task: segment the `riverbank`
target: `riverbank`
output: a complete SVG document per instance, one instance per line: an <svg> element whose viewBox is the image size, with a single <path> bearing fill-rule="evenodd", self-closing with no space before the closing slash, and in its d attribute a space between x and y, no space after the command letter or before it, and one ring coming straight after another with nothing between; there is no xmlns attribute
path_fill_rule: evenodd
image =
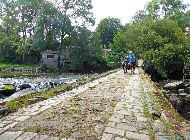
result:
<svg viewBox="0 0 190 140"><path fill-rule="evenodd" d="M39 75L42 74L37 72L37 68L40 66L36 64L37 65L30 65L18 64L4 63L0 63L0 77L3 78L18 77L34 77Z"/></svg>
<svg viewBox="0 0 190 140"><path fill-rule="evenodd" d="M0 78L6 78L21 77L37 77L41 75L45 75L45 73L41 73L27 72L1 72L0 70Z"/></svg>
<svg viewBox="0 0 190 140"><path fill-rule="evenodd" d="M142 71L141 69L140 73L144 81L144 85L146 85L147 89L146 88L147 91L151 90L152 91L145 96L147 99L146 98L147 106L147 110L149 113L153 112L151 113L153 114L149 114L152 124L150 127L154 128L154 118L160 116L159 120L160 122L156 122L156 126L155 130L160 129L162 129L162 126L160 124L161 121L164 126L165 126L167 130L167 133L172 133L174 134L169 137L166 138L175 139L181 139L190 140L190 121L183 118L184 116L178 113L176 108L172 105L172 101L168 99L165 95L161 86L157 83L153 82L148 74L144 73L143 69Z"/></svg>
<svg viewBox="0 0 190 140"><path fill-rule="evenodd" d="M8 63L4 63L0 62L0 69L13 68L27 69L35 68L39 66L38 64L18 64Z"/></svg>

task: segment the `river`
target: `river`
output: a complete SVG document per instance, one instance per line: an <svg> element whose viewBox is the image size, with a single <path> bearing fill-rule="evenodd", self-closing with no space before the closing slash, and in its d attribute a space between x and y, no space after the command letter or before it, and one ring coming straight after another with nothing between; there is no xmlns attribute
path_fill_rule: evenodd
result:
<svg viewBox="0 0 190 140"><path fill-rule="evenodd" d="M12 85L14 85L16 88L16 92L19 92L20 95L20 86L24 84L26 85L26 84L31 86L30 90L33 90L35 92L39 92L46 89L51 88L53 88L59 85L62 85L68 83L72 83L79 79L80 79L87 75L77 74L79 75L71 74L53 75L49 74L51 75L42 76L38 77L23 77L5 78L0 78L0 88L7 84ZM0 102L1 102L7 98L9 97L1 96L0 97ZM16 98L15 95L17 96L17 94L15 92L14 98Z"/></svg>

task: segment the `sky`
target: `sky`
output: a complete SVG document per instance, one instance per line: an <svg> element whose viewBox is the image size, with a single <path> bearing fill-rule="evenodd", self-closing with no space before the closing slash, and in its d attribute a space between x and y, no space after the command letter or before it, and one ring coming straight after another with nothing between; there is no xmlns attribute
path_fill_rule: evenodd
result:
<svg viewBox="0 0 190 140"><path fill-rule="evenodd" d="M94 15L96 23L96 27L97 25L101 19L105 18L110 16L111 17L119 18L123 24L124 24L131 21L129 20L135 15L136 11L141 10L143 10L146 3L152 1L150 0L92 0L93 10ZM190 5L190 0L184 0L184 3L189 3Z"/></svg>
<svg viewBox="0 0 190 140"><path fill-rule="evenodd" d="M131 18L135 15L136 11L141 10L143 10L145 6L148 2L153 1L151 0L92 0L93 10L94 17L96 22L95 28L100 21L102 19L108 17L113 17L118 18L121 20L122 24L124 24L128 22L130 22ZM190 5L190 0L183 0L184 3ZM55 0L49 0L53 2ZM0 22L1 24L1 19Z"/></svg>

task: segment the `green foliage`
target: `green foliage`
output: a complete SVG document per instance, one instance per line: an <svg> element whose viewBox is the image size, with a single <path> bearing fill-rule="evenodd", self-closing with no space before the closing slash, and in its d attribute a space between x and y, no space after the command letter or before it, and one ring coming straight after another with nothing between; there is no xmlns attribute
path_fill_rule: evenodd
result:
<svg viewBox="0 0 190 140"><path fill-rule="evenodd" d="M185 28L189 23L189 11L186 11L189 5L185 4L184 4L182 0L153 0L146 5L146 10L148 13L148 15L155 19L171 19L177 22L181 28Z"/></svg>
<svg viewBox="0 0 190 140"><path fill-rule="evenodd" d="M25 73L21 72L23 73L8 72L0 72L0 77L2 78L6 78L19 77L38 77L42 75L42 73L30 73L26 72L28 73L24 72ZM44 73L43 75L45 75Z"/></svg>
<svg viewBox="0 0 190 140"><path fill-rule="evenodd" d="M19 99L12 100L6 103L6 105L10 112L14 112L18 110L20 108L22 108L28 106L29 104L26 97L23 97Z"/></svg>
<svg viewBox="0 0 190 140"><path fill-rule="evenodd" d="M85 27L80 27L76 29L75 30L71 43L72 41L71 45L72 47L69 48L70 52L71 60L73 63L70 64L70 68L74 70L83 70L84 64L84 63L88 63L89 59L90 55L89 57L90 42L91 32Z"/></svg>
<svg viewBox="0 0 190 140"><path fill-rule="evenodd" d="M125 33L123 32L118 32L115 36L113 40L113 42L114 43L110 44L109 48L112 50L110 54L111 55L107 55L106 58L108 66L114 67L114 68L119 66L120 60L120 59L122 56L127 54L126 42L127 44L125 37Z"/></svg>
<svg viewBox="0 0 190 140"><path fill-rule="evenodd" d="M184 34L180 28L179 28L177 23L171 20L159 20L155 21L151 19L146 19L143 23L139 24L130 25L126 34L126 37L127 47L131 50L135 49L134 50L137 54L141 54L144 51L152 49L157 49L162 47L166 44L170 44L168 43L175 44L182 44L186 43L187 40Z"/></svg>
<svg viewBox="0 0 190 140"><path fill-rule="evenodd" d="M0 27L0 62L20 62L24 63L27 55L31 55L40 58L40 53L45 50L49 49L54 50L59 50L69 48L71 55L71 61L70 68L74 70L87 70L89 71L97 69L115 68L119 66L120 57L131 49L137 57L142 57L143 53L146 64L150 64L153 69L163 76L167 77L176 71L173 68L175 64L181 67L189 67L190 60L187 52L189 40L184 34L185 27L189 24L190 11L185 10L189 5L184 4L182 0L152 0L147 4L145 9L137 12L134 16L131 24L125 23L127 24L123 27L120 20L116 18L106 18L100 21L94 33L87 29L87 25L94 25L94 21L92 11L92 4L91 0L58 0L54 1L40 0L14 0L6 1L0 1L2 25ZM178 54L177 50L178 48L185 58L178 57L174 57L174 55ZM110 48L112 52L103 52L102 48ZM164 68L162 67L163 63L167 63ZM170 58L173 61L169 61Z"/></svg>
<svg viewBox="0 0 190 140"><path fill-rule="evenodd" d="M187 45L188 40L183 31L179 28L177 23L171 20L165 20L167 19L155 21L146 19L143 23L130 26L127 33L126 32L127 40L127 47L133 49L134 47L134 53L135 51L137 55L143 54L144 52L144 61L147 62L145 67L144 67L146 71L149 71L148 68L151 68L154 73L156 72L160 75L164 77L169 77L171 78L176 75L173 73L182 73L182 71L184 67L184 59L187 58L187 51L188 49L186 43ZM180 57L183 56L183 58Z"/></svg>
<svg viewBox="0 0 190 140"><path fill-rule="evenodd" d="M157 18L161 17L162 16L161 13L162 13L164 17L171 17L175 15L176 14L183 12L187 7L188 6L181 1L182 0L152 0L151 3L150 1L146 7L149 14Z"/></svg>
<svg viewBox="0 0 190 140"><path fill-rule="evenodd" d="M11 85L7 85L2 88L5 90L15 90L15 87Z"/></svg>
<svg viewBox="0 0 190 140"><path fill-rule="evenodd" d="M45 127L39 125L35 125L37 126L28 126L22 129L26 132L31 132L40 133L48 131L48 129L49 128Z"/></svg>
<svg viewBox="0 0 190 140"><path fill-rule="evenodd" d="M132 18L132 22L135 23L140 23L144 21L147 17L146 11L144 10L139 10L139 12L138 10Z"/></svg>
<svg viewBox="0 0 190 140"><path fill-rule="evenodd" d="M82 0L84 1L76 0L55 1L39 0L17 0L13 1L0 1L1 9L1 15L2 25L0 28L0 61L7 61L12 62L12 60L16 61L22 59L23 64L25 62L25 58L27 55L31 55L39 57L40 52L49 49L54 50L58 50L65 47L70 45L72 43L67 39L75 38L73 32L76 27L80 27L82 21L82 24L86 24L90 23L94 24L93 16L91 11L92 7L91 0ZM74 26L72 25L74 20L75 22ZM80 47L80 44L75 45Z"/></svg>
<svg viewBox="0 0 190 140"><path fill-rule="evenodd" d="M109 18L111 17L102 19L98 25L97 29L95 30L100 34L101 42L104 48L108 48L109 44L113 42L113 39L116 33L121 30L122 26L121 21L119 19L115 18Z"/></svg>
<svg viewBox="0 0 190 140"><path fill-rule="evenodd" d="M0 68L19 68L23 69L34 68L38 66L39 65L28 65L20 64L6 63L0 63Z"/></svg>
<svg viewBox="0 0 190 140"><path fill-rule="evenodd" d="M174 76L182 77L185 60L187 57L189 48L187 45L188 40L184 33L182 31L174 21L168 20L161 20L151 24L149 27L150 27L151 32L153 32L155 37L154 37L154 42L153 42L149 39L153 39L153 38L148 35L144 35L147 39L147 44L145 41L146 47L144 55L144 60L154 65L154 67L159 74L164 77L171 78L178 78ZM149 44L152 42L154 44ZM180 73L181 74L176 74L176 73Z"/></svg>
<svg viewBox="0 0 190 140"><path fill-rule="evenodd" d="M163 77L170 78L178 78L175 76L179 76L182 77L183 72L184 64L189 53L188 51L190 48L189 46L180 45L166 44L166 45L158 50L153 50L147 51L144 55L144 59L149 61L149 62L153 63L156 69Z"/></svg>

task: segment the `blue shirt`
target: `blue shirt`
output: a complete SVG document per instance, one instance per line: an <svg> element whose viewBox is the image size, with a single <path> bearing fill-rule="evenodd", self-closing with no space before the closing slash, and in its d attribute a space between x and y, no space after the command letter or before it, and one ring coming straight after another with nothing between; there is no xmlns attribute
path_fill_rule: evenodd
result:
<svg viewBox="0 0 190 140"><path fill-rule="evenodd" d="M134 54L131 54L128 56L129 62L134 63L136 62L136 58L135 58Z"/></svg>

